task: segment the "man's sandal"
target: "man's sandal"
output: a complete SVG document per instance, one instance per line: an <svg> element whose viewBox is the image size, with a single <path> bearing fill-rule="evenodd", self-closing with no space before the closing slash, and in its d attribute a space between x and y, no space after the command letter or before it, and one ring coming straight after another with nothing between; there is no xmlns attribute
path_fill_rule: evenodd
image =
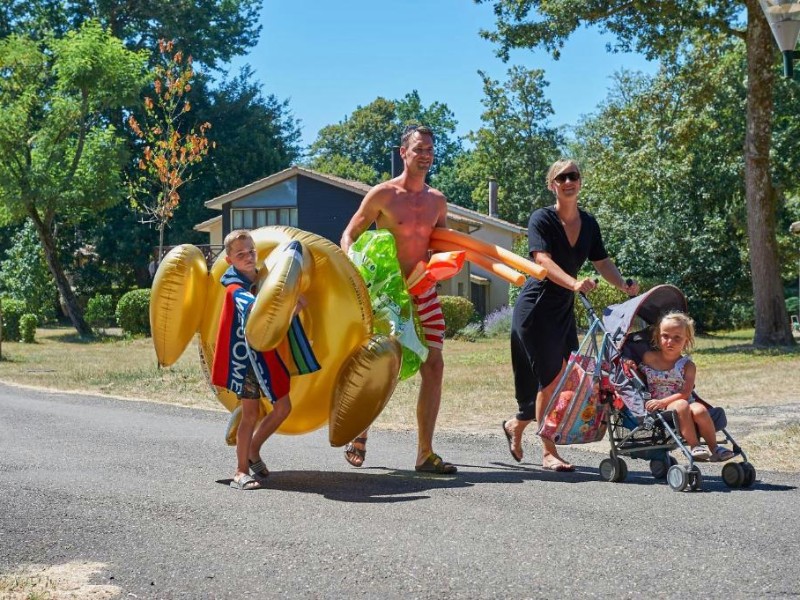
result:
<svg viewBox="0 0 800 600"><path fill-rule="evenodd" d="M366 455L366 448L359 448L354 445L356 443L363 445L365 445L367 441L367 437L358 437L346 445L344 450L345 458L349 464L355 467L360 467L363 465Z"/></svg>
<svg viewBox="0 0 800 600"><path fill-rule="evenodd" d="M431 453L425 461L419 465L415 466L415 470L418 472L440 474L453 474L457 472L457 467L450 463L444 461L440 456L435 453Z"/></svg>

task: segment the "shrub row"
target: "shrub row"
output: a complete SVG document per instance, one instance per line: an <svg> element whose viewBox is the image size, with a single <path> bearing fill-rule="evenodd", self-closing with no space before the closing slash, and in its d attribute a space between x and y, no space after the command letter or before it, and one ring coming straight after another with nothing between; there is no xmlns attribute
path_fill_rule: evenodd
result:
<svg viewBox="0 0 800 600"><path fill-rule="evenodd" d="M115 308L111 295L99 294L88 301L85 317L88 324L96 328L106 328L118 323L123 332L129 335L150 335L149 309L150 297L150 289L135 289L123 295ZM23 301L0 297L0 306L2 313L3 339L9 341L21 341L31 343L35 340L36 329L39 324L39 318L34 314L26 312L26 306Z"/></svg>

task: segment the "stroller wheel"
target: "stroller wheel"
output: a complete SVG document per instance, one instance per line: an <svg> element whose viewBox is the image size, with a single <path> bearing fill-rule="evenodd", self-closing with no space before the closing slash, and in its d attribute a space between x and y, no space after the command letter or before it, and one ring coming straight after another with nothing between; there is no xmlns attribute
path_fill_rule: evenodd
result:
<svg viewBox="0 0 800 600"><path fill-rule="evenodd" d="M671 466L667 472L667 481L670 487L675 491L684 491L689 483L689 474L685 466L676 464L676 465Z"/></svg>
<svg viewBox="0 0 800 600"><path fill-rule="evenodd" d="M745 471L741 463L729 462L722 468L722 478L724 482L728 487L735 488L741 487L746 481Z"/></svg>
<svg viewBox="0 0 800 600"><path fill-rule="evenodd" d="M616 482L622 482L626 479L628 474L628 470L627 465L623 459L619 458L618 463L619 470Z"/></svg>
<svg viewBox="0 0 800 600"><path fill-rule="evenodd" d="M667 453L664 458L654 459L650 460L650 469L654 478L659 479L663 479L667 476L667 472L669 468L677 463L676 459Z"/></svg>
<svg viewBox="0 0 800 600"><path fill-rule="evenodd" d="M626 463L621 459L606 458L601 461L599 468L600 475L605 480L611 482L623 482L627 476L628 472Z"/></svg>
<svg viewBox="0 0 800 600"><path fill-rule="evenodd" d="M702 473L697 465L692 465L689 471L689 486L692 491L702 490Z"/></svg>
<svg viewBox="0 0 800 600"><path fill-rule="evenodd" d="M751 487L755 481L756 477L756 470L753 465L748 462L742 462L741 466L744 472L744 479L741 485L745 488Z"/></svg>

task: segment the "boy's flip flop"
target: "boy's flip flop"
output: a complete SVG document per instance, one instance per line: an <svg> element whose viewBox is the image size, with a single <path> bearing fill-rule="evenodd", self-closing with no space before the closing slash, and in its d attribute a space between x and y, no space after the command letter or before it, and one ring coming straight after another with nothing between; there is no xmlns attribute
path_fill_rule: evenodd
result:
<svg viewBox="0 0 800 600"><path fill-rule="evenodd" d="M249 475L243 475L237 480L232 480L230 483L230 487L234 489L246 491L249 490L263 489L261 483Z"/></svg>
<svg viewBox="0 0 800 600"><path fill-rule="evenodd" d="M266 479L270 474L263 460L259 460L257 461L248 461L249 463L250 469L256 479L260 481Z"/></svg>
<svg viewBox="0 0 800 600"><path fill-rule="evenodd" d="M419 465L415 466L415 470L418 472L440 474L453 474L457 472L457 467L450 463L445 462L440 456L432 452L425 461Z"/></svg>

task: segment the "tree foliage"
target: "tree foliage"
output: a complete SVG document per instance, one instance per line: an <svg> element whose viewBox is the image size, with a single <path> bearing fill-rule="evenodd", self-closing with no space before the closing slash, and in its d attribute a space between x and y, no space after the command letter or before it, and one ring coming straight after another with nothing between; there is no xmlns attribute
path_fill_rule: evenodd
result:
<svg viewBox="0 0 800 600"><path fill-rule="evenodd" d="M435 136L435 160L431 172L432 176L454 160L461 147L460 142L455 136L456 119L446 105L436 102L427 107L423 105L417 92L413 91L400 100L389 100L380 97L365 107L360 106L340 123L324 127L309 150L309 163L311 168L346 178L358 176L360 181L372 185L390 177L392 148L398 146L404 127L410 124L422 124L432 128Z"/></svg>
<svg viewBox="0 0 800 600"><path fill-rule="evenodd" d="M81 335L92 333L83 318L58 253L57 224L77 221L88 211L101 211L119 201L122 195L121 172L125 154L125 143L105 116L109 110L131 102L142 86L145 56L125 50L122 44L96 23L88 23L80 29L69 33L59 40L48 36L41 43L26 36L12 35L0 40L0 220L6 223L28 219L35 225L49 267L73 324Z"/></svg>
<svg viewBox="0 0 800 600"><path fill-rule="evenodd" d="M200 73L193 85L192 112L188 115L191 123L211 122L213 126L206 135L215 149L208 159L193 167L194 177L187 184L167 235L168 243L208 243L207 235L193 231L193 226L220 213L204 207L204 202L287 168L298 161L301 155L300 142L300 125L291 112L288 101L282 101L273 95L264 95L253 79L252 69L245 67L234 77L215 84Z"/></svg>
<svg viewBox="0 0 800 600"><path fill-rule="evenodd" d="M559 155L559 146L563 141L556 129L547 124L554 111L544 92L547 85L542 70L528 70L521 67L512 67L505 82L501 83L480 72L483 82L484 97L482 101L485 109L481 116L483 125L469 137L475 144L473 159L498 182L498 209L500 218L525 226L532 209L552 202L552 194L546 189L545 176L550 165ZM483 185L473 191L473 199L478 210L485 212L488 202L485 181Z"/></svg>
<svg viewBox="0 0 800 600"><path fill-rule="evenodd" d="M496 30L483 32L484 37L499 43L499 54L507 60L510 49L541 47L558 57L559 50L577 27L594 24L617 38L612 50L636 50L669 64L703 57L692 53L693 45L707 36L722 37L744 40L746 57L746 104L739 116L744 133L743 174L747 216L747 231L755 313L755 343L759 345L793 344L787 313L784 307L776 238L775 195L770 175L770 154L772 123L774 74L773 44L769 28L756 0L744 0L735 3L718 0L621 1L577 0L566 2L552 2L545 0L476 0L492 3L496 17Z"/></svg>
<svg viewBox="0 0 800 600"><path fill-rule="evenodd" d="M0 9L0 37L14 33L23 34L38 38L49 30L59 37L71 30L79 28L88 21L96 21L111 32L113 36L122 40L128 49L149 51L156 47L159 39L175 39L185 53L204 65L214 68L256 45L261 28L258 19L261 2L257 0L194 0L190 2L166 2L115 0L69 0L4 0ZM151 53L150 57L156 62L158 57Z"/></svg>

